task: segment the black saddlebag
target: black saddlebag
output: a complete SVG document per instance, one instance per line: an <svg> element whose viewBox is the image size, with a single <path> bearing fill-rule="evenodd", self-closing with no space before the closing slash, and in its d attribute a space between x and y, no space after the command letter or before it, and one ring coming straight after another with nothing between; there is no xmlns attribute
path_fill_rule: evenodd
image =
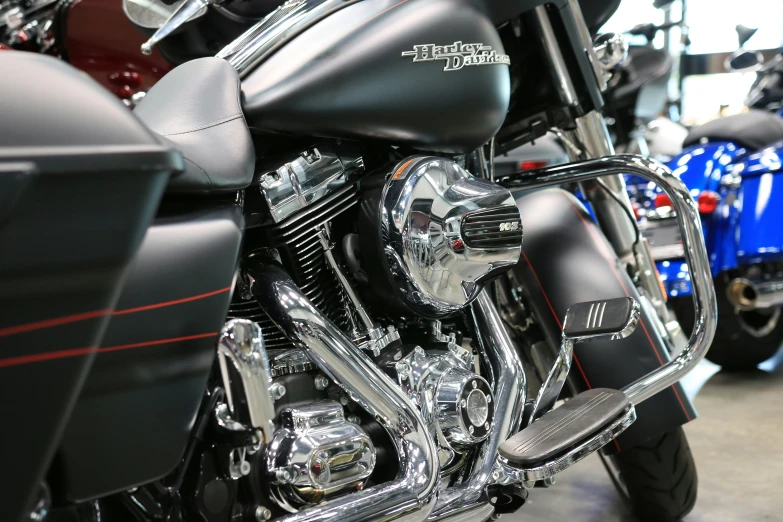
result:
<svg viewBox="0 0 783 522"><path fill-rule="evenodd" d="M28 510L51 463L64 428L108 324L128 268L157 209L170 174L183 169L181 156L163 145L117 99L79 71L56 59L24 52L0 51L0 396L0 416L4 421L0 436L0 492L0 521L16 521Z"/></svg>

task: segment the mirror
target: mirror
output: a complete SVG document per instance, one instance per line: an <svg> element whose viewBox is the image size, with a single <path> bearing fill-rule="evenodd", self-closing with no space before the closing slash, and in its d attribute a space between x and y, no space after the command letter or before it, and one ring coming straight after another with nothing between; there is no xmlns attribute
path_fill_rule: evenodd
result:
<svg viewBox="0 0 783 522"><path fill-rule="evenodd" d="M123 10L131 22L142 28L156 30L162 26L170 17L186 0L122 0ZM188 20L191 21L204 15L207 10L207 6L201 9Z"/></svg>
<svg viewBox="0 0 783 522"><path fill-rule="evenodd" d="M735 26L735 30L738 37L739 47L743 47L751 37L753 37L758 30L757 28L751 28L740 24Z"/></svg>
<svg viewBox="0 0 783 522"><path fill-rule="evenodd" d="M735 72L752 72L757 70L763 65L763 57L760 53L752 51L741 51L736 52L730 57L727 60L725 65L728 70Z"/></svg>

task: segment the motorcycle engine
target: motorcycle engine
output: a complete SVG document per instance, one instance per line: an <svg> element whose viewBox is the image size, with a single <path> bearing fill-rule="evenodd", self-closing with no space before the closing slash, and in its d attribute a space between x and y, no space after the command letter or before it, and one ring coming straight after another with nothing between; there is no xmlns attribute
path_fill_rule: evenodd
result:
<svg viewBox="0 0 783 522"><path fill-rule="evenodd" d="M365 176L363 162L342 149L320 145L256 177L262 209L258 223L251 218L246 243L260 246L250 254L276 259L317 307L375 360L421 410L438 449L442 476L454 473L464 465L471 450L487 438L494 420L494 399L490 384L479 374L471 348L464 348L453 327L448 335L440 323L464 309L492 279L519 261L522 238L520 214L509 191L493 183L476 178L455 162L435 157L413 157ZM395 477L394 443L380 425L334 383L330 383L309 360L305 350L296 349L259 307L247 282L240 281L229 316L250 318L260 325L271 361L278 430L262 456L258 455L254 465L263 469L257 489L286 513Z"/></svg>

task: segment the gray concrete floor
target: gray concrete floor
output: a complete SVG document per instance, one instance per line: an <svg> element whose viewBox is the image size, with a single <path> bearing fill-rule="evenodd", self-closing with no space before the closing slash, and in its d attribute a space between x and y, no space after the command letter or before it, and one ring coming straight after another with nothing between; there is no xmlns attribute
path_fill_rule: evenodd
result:
<svg viewBox="0 0 783 522"><path fill-rule="evenodd" d="M783 352L777 359L761 365L761 369L751 373L733 374L720 372L718 367L706 361L690 375L685 385L699 413L699 418L684 427L697 464L699 479L698 501L685 522L726 521L783 521ZM504 515L501 520L515 521L631 522L635 520L617 495L598 457L591 456L559 475L555 486L548 489L535 489L530 492L528 503L514 515Z"/></svg>

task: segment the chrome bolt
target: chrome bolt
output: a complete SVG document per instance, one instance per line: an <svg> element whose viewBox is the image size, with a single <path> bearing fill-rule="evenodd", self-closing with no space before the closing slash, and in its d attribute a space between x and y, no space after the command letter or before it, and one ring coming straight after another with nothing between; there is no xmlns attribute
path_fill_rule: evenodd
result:
<svg viewBox="0 0 783 522"><path fill-rule="evenodd" d="M469 427L469 431L471 435L474 433L474 427L472 425Z"/></svg>
<svg viewBox="0 0 783 522"><path fill-rule="evenodd" d="M474 380L473 382L472 380L472 386L474 389L477 388L478 384L478 382Z"/></svg>
<svg viewBox="0 0 783 522"><path fill-rule="evenodd" d="M275 475L277 482L284 484L292 483L296 478L297 473L293 469L289 468L281 468L276 471Z"/></svg>
<svg viewBox="0 0 783 522"><path fill-rule="evenodd" d="M322 374L318 374L314 380L314 385L316 389L321 391L326 390L329 385L329 380L326 376Z"/></svg>
<svg viewBox="0 0 783 522"><path fill-rule="evenodd" d="M425 357L426 354L423 348L419 346L417 346L416 348L415 346L414 352L416 357Z"/></svg>
<svg viewBox="0 0 783 522"><path fill-rule="evenodd" d="M489 426L488 422L485 422L484 424L484 428L487 430L489 430Z"/></svg>
<svg viewBox="0 0 783 522"><path fill-rule="evenodd" d="M543 484L544 482L545 487L549 487L554 485L556 482L556 478L557 477L553 476L551 477L550 477L543 479Z"/></svg>
<svg viewBox="0 0 783 522"><path fill-rule="evenodd" d="M258 506L255 512L255 517L258 522L262 522L266 521L270 519L272 515L271 510L263 506Z"/></svg>
<svg viewBox="0 0 783 522"><path fill-rule="evenodd" d="M504 474L503 470L499 468L495 468L492 472L491 476L493 481L497 483L497 482L501 482L504 476Z"/></svg>
<svg viewBox="0 0 783 522"><path fill-rule="evenodd" d="M359 416L355 414L351 414L347 416L346 420L351 423L358 425L361 424L361 420Z"/></svg>
<svg viewBox="0 0 783 522"><path fill-rule="evenodd" d="M490 395L486 395L486 401L488 404L492 402L492 397Z"/></svg>
<svg viewBox="0 0 783 522"><path fill-rule="evenodd" d="M250 473L251 469L250 463L244 460L240 463L239 468L239 470L241 474L241 475L246 476Z"/></svg>
<svg viewBox="0 0 783 522"><path fill-rule="evenodd" d="M278 383L273 383L270 387L270 391L272 398L276 401L281 399L286 393L286 387Z"/></svg>
<svg viewBox="0 0 783 522"><path fill-rule="evenodd" d="M460 406L463 408L467 407L466 406L466 400L464 399L462 399L460 403Z"/></svg>
<svg viewBox="0 0 783 522"><path fill-rule="evenodd" d="M350 398L345 394L344 394L340 396L339 401L341 405L346 406L349 404L350 400Z"/></svg>
<svg viewBox="0 0 783 522"><path fill-rule="evenodd" d="M407 379L409 373L411 369L409 363L406 361L401 361L396 364L395 368L401 379Z"/></svg>

